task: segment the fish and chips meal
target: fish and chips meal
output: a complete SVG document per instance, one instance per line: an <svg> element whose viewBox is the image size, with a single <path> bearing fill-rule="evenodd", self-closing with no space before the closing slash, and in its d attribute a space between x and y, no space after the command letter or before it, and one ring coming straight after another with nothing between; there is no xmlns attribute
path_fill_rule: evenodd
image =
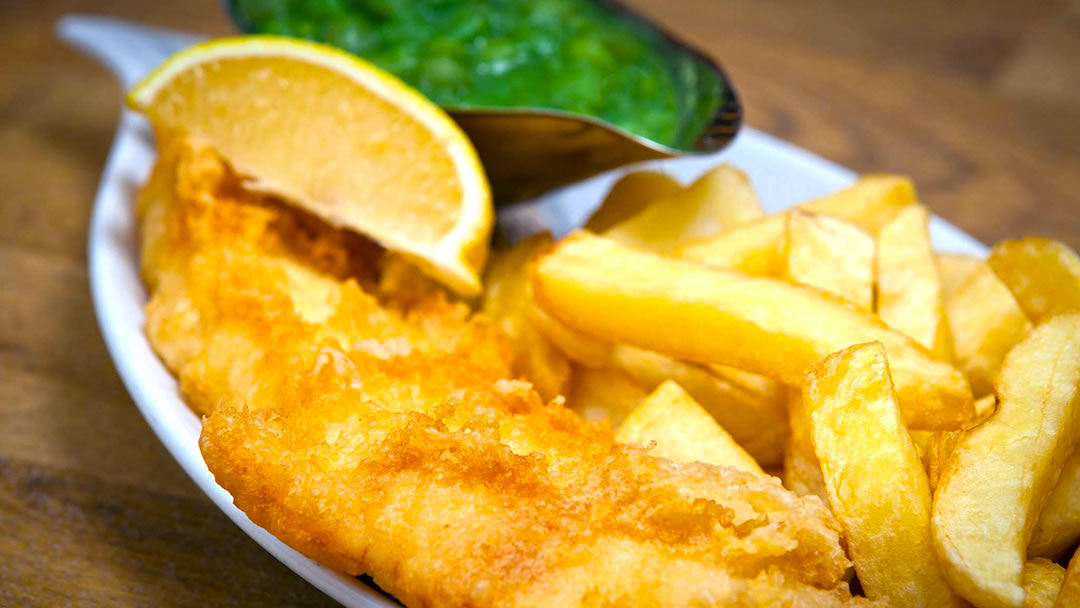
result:
<svg viewBox="0 0 1080 608"><path fill-rule="evenodd" d="M365 575L406 606L1073 606L1079 601L1080 482L1080 257L1063 243L1032 237L997 244L987 258L934 251L929 236L929 212L906 177L877 174L783 212L767 214L744 173L722 164L687 186L657 172L632 172L618 182L584 228L557 240L543 233L489 253L493 207L469 142L435 106L367 64L321 46L262 37L220 40L180 53L133 91L128 101L154 124L160 157L138 200L148 339L202 422L200 448L210 471L247 517L299 552L343 574Z"/></svg>

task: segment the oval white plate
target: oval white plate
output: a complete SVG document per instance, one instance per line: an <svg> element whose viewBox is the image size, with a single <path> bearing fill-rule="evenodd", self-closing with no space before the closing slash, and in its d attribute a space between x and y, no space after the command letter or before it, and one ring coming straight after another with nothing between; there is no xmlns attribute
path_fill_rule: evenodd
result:
<svg viewBox="0 0 1080 608"><path fill-rule="evenodd" d="M245 532L288 567L345 606L369 608L396 605L356 579L331 571L299 554L256 525L232 504L231 496L215 482L198 449L200 421L182 400L175 380L155 356L142 330L147 294L139 276L135 213L135 194L151 169L155 154L149 130L141 117L124 111L96 196L88 239L90 284L97 318L110 355L129 393L155 433L181 466L210 499ZM685 183L719 162L731 163L747 172L768 210L775 211L848 185L856 174L802 149L747 127L730 147L714 157L659 161L647 165L668 172ZM541 227L563 232L582 223L624 169L599 176L546 195L534 204L500 213L499 228L515 238ZM170 50L191 40L170 33L97 20L114 29L109 40L134 47L149 42ZM935 216L931 228L934 243L940 250L984 255L987 248L966 234ZM123 83L146 66L132 66L133 55L120 52L110 63ZM61 22L60 34L71 42L86 21Z"/></svg>

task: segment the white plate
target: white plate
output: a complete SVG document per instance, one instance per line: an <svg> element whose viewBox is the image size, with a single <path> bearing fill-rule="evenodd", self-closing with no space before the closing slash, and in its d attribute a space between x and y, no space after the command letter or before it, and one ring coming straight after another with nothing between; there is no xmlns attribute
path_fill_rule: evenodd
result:
<svg viewBox="0 0 1080 608"><path fill-rule="evenodd" d="M147 295L138 273L137 229L134 213L136 191L150 170L155 154L149 131L141 117L124 112L95 199L88 240L90 282L96 314L107 348L125 385L144 417L171 454L207 496L247 534L292 570L345 606L370 608L395 606L381 595L353 578L328 570L288 547L251 521L232 504L231 496L215 482L198 449L199 419L182 401L176 382L153 353L142 329ZM713 157L654 162L648 165L668 172L685 183L716 163L729 162L747 172L767 208L772 212L848 185L855 178L852 172L801 149L748 127L728 149ZM615 171L551 193L533 205L500 215L500 228L519 237L540 224L561 233L582 222L622 171ZM931 224L934 243L941 250L985 255L986 247L936 216ZM135 72L146 69L125 61L133 55L118 55L108 60L122 81L129 81ZM161 31L151 31L149 40L166 50L186 40ZM85 22L69 21L60 24L61 35L71 42ZM130 38L112 34L111 40L138 47ZM126 27L129 35L138 28ZM74 41L86 47L86 40Z"/></svg>

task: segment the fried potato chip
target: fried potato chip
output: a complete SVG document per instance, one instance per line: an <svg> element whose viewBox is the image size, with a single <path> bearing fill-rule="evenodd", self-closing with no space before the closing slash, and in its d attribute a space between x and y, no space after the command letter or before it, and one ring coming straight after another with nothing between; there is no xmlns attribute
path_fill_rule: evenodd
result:
<svg viewBox="0 0 1080 608"><path fill-rule="evenodd" d="M687 188L687 195L712 201L710 208L717 210L719 223L725 227L738 225L764 217L766 213L752 186L748 176L742 171L730 165L721 164L705 172Z"/></svg>
<svg viewBox="0 0 1080 608"><path fill-rule="evenodd" d="M774 380L728 368L711 369L701 365L672 359L663 355L619 343L612 350L611 365L625 372L648 391L654 389L667 380L674 380L698 403L762 466L772 466L781 463L788 430L784 387Z"/></svg>
<svg viewBox="0 0 1080 608"><path fill-rule="evenodd" d="M543 400L549 401L561 395L565 395L569 387L571 367L565 357L552 348L551 344L542 336L534 325L527 323L522 326L514 347L514 364L521 375L534 386Z"/></svg>
<svg viewBox="0 0 1080 608"><path fill-rule="evenodd" d="M978 606L1021 606L1024 596L1021 581L1026 552L1038 516L1055 485L1064 462L1074 448L1080 423L1080 314L1056 316L1036 328L1007 354L997 381L998 408L988 420L964 434L947 460L935 496L933 523L935 548L947 578L959 594Z"/></svg>
<svg viewBox="0 0 1080 608"><path fill-rule="evenodd" d="M1035 558L1025 564L1022 577L1022 586L1025 596L1022 604L1023 608L1053 608L1056 599L1062 587L1065 576L1065 569L1053 562L1042 558Z"/></svg>
<svg viewBox="0 0 1080 608"><path fill-rule="evenodd" d="M712 238L690 243L679 249L676 253L677 257L718 268L737 270L755 276L780 276L784 270L783 257L789 214L783 213L731 228Z"/></svg>
<svg viewBox="0 0 1080 608"><path fill-rule="evenodd" d="M925 464L925 455L932 437L937 431L909 430L909 436L910 436L918 454Z"/></svg>
<svg viewBox="0 0 1080 608"><path fill-rule="evenodd" d="M946 462L965 431L910 431L917 446L921 443L920 452L928 477L931 490L935 492ZM993 413L996 407L996 396L992 394L982 397L976 401L976 419L968 426L973 427L987 418Z"/></svg>
<svg viewBox="0 0 1080 608"><path fill-rule="evenodd" d="M801 389L789 386L788 400L789 420L791 431L784 456L782 476L783 485L793 492L801 496L817 496L825 505L829 504L827 492L819 461L814 451L810 415L803 403Z"/></svg>
<svg viewBox="0 0 1080 608"><path fill-rule="evenodd" d="M1055 487L1040 514L1028 547L1028 556L1057 559L1080 542L1080 449L1075 449L1065 463Z"/></svg>
<svg viewBox="0 0 1080 608"><path fill-rule="evenodd" d="M604 236L622 244L664 253L671 253L687 242L712 236L731 226L764 216L764 211L745 174L729 165L721 165L709 171L687 188L674 193L648 206L638 213L603 232Z"/></svg>
<svg viewBox="0 0 1080 608"><path fill-rule="evenodd" d="M873 237L855 225L830 216L818 215L796 209L789 213L784 251L781 257L783 277L793 282L826 291L852 302L864 310L873 310L873 298L875 242ZM791 432L784 458L783 482L785 486L800 495L817 495L827 506L828 500L819 462L814 452L811 435L809 413L802 403L801 389L791 386L788 401L789 421Z"/></svg>
<svg viewBox="0 0 1080 608"><path fill-rule="evenodd" d="M768 375L788 384L798 384L808 365L841 348L868 341L880 340L888 351L905 421L914 428L945 430L960 428L975 416L974 405L966 379L958 369L935 359L910 339L890 329L874 317L839 299L822 292L773 279L752 277L633 249L580 231L561 241L552 252L538 259L533 277L536 300L544 310L570 327L600 338L627 343L679 359L725 365L757 374Z"/></svg>
<svg viewBox="0 0 1080 608"><path fill-rule="evenodd" d="M850 301L865 310L873 310L875 239L854 224L829 216L812 214L799 210L793 210L788 220L785 252L782 256L783 277L796 283L818 288Z"/></svg>
<svg viewBox="0 0 1080 608"><path fill-rule="evenodd" d="M612 346L610 342L594 338L572 329L552 318L545 311L535 304L530 290L530 303L527 313L528 318L544 338L566 357L582 366L593 368L599 368L607 366L610 362Z"/></svg>
<svg viewBox="0 0 1080 608"><path fill-rule="evenodd" d="M485 269L484 281L485 289L481 305L482 310L493 318L501 318L511 313L524 312L527 303L525 296L530 287L529 282L520 278L522 274L527 274L528 265L536 256L552 247L553 240L550 234L542 233L531 236L509 249L494 252Z"/></svg>
<svg viewBox="0 0 1080 608"><path fill-rule="evenodd" d="M993 248L988 261L994 271L1013 293L1020 306L1035 324L1055 314L1080 310L1080 259L1073 250L1063 243L1049 239L1032 237L1018 240L1003 241Z"/></svg>
<svg viewBox="0 0 1080 608"><path fill-rule="evenodd" d="M929 434L923 452L923 460L928 479L929 486L932 492L936 492L945 466L957 443L961 438L963 431L936 431Z"/></svg>
<svg viewBox="0 0 1080 608"><path fill-rule="evenodd" d="M607 418L614 427L618 427L629 413L648 395L648 391L623 372L613 368L604 368L598 369L576 366L573 370L570 390L566 398L566 406L582 415L586 420L601 420Z"/></svg>
<svg viewBox="0 0 1080 608"><path fill-rule="evenodd" d="M867 597L894 606L961 606L948 586L937 565L930 534L931 495L923 467L901 418L886 358L885 348L877 342L848 347L823 359L808 370L803 388L804 405L810 416L813 447L820 462L830 506L843 527L854 566Z"/></svg>
<svg viewBox="0 0 1080 608"><path fill-rule="evenodd" d="M715 465L732 467L739 470L764 475L763 471L756 461L685 391L674 381L669 380L664 382L650 394L625 418L616 435L616 440L622 443L634 443L644 445L655 442L654 446L649 450L651 454L682 462L701 462Z"/></svg>
<svg viewBox="0 0 1080 608"><path fill-rule="evenodd" d="M1011 293L985 261L971 256L955 255L939 255L946 314L953 339L956 361L968 377L976 397L993 393L993 381L1006 354L1031 328L1031 324Z"/></svg>
<svg viewBox="0 0 1080 608"><path fill-rule="evenodd" d="M757 276L780 276L783 270L782 257L785 246L787 213L768 216L747 224L728 229L712 238L686 244L676 252L678 257L720 268L736 269ZM863 176L850 187L800 205L798 209L815 214L831 216L854 224L871 234L875 234L904 208L916 202L915 191L911 181L904 177L884 175Z"/></svg>
<svg viewBox="0 0 1080 608"><path fill-rule="evenodd" d="M981 397L976 401L975 406L976 414L974 418L964 430L968 430L988 419L996 411L997 403L996 395L992 394Z"/></svg>
<svg viewBox="0 0 1080 608"><path fill-rule="evenodd" d="M883 227L878 234L876 263L877 295L877 314L887 325L907 335L945 361L953 360L953 342L945 310L941 278L929 234L929 211L923 205L911 205L906 207L890 222Z"/></svg>
<svg viewBox="0 0 1080 608"><path fill-rule="evenodd" d="M1065 572L1064 579L1056 600L1053 604L1054 608L1070 608L1080 605L1080 550L1077 550L1071 559Z"/></svg>
<svg viewBox="0 0 1080 608"><path fill-rule="evenodd" d="M602 203L592 214L585 225L586 229L598 233L602 232L640 212L648 206L679 192L682 188L678 181L667 174L655 171L642 170L629 173L623 176L614 184Z"/></svg>
<svg viewBox="0 0 1080 608"><path fill-rule="evenodd" d="M871 234L875 234L895 218L900 211L918 201L914 186L909 178L895 175L867 175L859 178L852 186L800 205L801 209L815 213L833 216L855 224Z"/></svg>
<svg viewBox="0 0 1080 608"><path fill-rule="evenodd" d="M529 263L540 253L550 248L552 241L550 234L538 234L523 241L512 249L495 253L487 266L483 282L484 288L482 309L502 330L511 340L514 371L531 382L546 401L568 391L571 370L569 361L542 336L529 318L528 312L532 307L532 289L527 270Z"/></svg>

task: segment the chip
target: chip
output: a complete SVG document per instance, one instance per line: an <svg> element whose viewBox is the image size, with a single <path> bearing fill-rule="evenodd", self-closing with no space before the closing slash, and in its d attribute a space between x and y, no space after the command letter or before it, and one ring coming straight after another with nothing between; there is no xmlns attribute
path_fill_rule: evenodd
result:
<svg viewBox="0 0 1080 608"><path fill-rule="evenodd" d="M482 311L492 318L510 339L513 350L513 367L516 372L530 381L545 400L550 400L560 395L565 395L569 387L571 369L568 359L552 346L540 332L529 315L534 306L532 300L532 287L528 278L528 266L537 255L551 247L552 240L549 234L538 234L520 243L512 249L496 253L488 264L485 272Z"/></svg>
<svg viewBox="0 0 1080 608"><path fill-rule="evenodd" d="M864 310L872 310L874 299L874 279L875 239L857 226L843 220L824 215L816 215L799 210L791 211L787 226L786 250L782 257L783 267L782 276L792 282L818 288L848 300Z"/></svg>
<svg viewBox="0 0 1080 608"><path fill-rule="evenodd" d="M783 255L786 245L787 223L790 216L786 213L778 216L770 216L765 219L733 227L710 239L690 243L680 248L676 255L681 258L718 268L735 270L756 276L782 276L784 267Z"/></svg>
<svg viewBox="0 0 1080 608"><path fill-rule="evenodd" d="M617 433L616 440L623 443L634 443L648 446L652 443L650 453L669 459L685 462L701 462L721 466L728 466L742 471L764 475L760 466L693 398L676 383L670 380L664 382L643 400L624 420Z"/></svg>
<svg viewBox="0 0 1080 608"><path fill-rule="evenodd" d="M790 387L788 403L791 432L784 457L782 476L783 485L800 496L816 496L827 506L829 502L819 461L814 451L810 415L803 402L801 389Z"/></svg>
<svg viewBox="0 0 1080 608"><path fill-rule="evenodd" d="M675 192L648 206L638 213L604 231L604 236L622 244L664 253L672 253L686 242L715 235L726 228L763 216L764 212L745 174L727 165L721 165L708 172L686 189Z"/></svg>
<svg viewBox="0 0 1080 608"><path fill-rule="evenodd" d="M533 277L536 301L546 312L574 329L602 339L626 343L678 359L725 365L757 374L768 375L788 384L797 385L808 367L826 355L853 344L877 340L886 346L905 421L914 428L941 430L960 429L975 417L974 402L965 376L952 365L935 359L905 336L886 327L877 318L844 301L815 290L773 279L753 277L640 251L579 231L561 241L554 250L538 260Z"/></svg>
<svg viewBox="0 0 1080 608"><path fill-rule="evenodd" d="M930 536L931 495L923 467L901 417L883 346L877 342L853 346L831 355L809 368L803 388L804 406L809 413L814 450L819 459L831 509L843 526L856 572L867 596L891 606L961 606L939 571Z"/></svg>
<svg viewBox="0 0 1080 608"><path fill-rule="evenodd" d="M1057 313L1080 311L1080 258L1073 250L1063 243L1049 239L1032 237L1024 239L1005 241L998 244L992 249L989 259L990 266L1014 294L1018 303L1032 321L1038 323Z"/></svg>
<svg viewBox="0 0 1080 608"><path fill-rule="evenodd" d="M905 208L890 222L883 227L878 234L876 264L877 286L877 313L886 324L910 337L945 361L953 360L953 342L946 314L940 273L929 235L929 212L923 205L912 205Z"/></svg>
<svg viewBox="0 0 1080 608"><path fill-rule="evenodd" d="M1052 608L1060 593L1065 576L1065 569L1052 561L1040 558L1036 558L1027 562L1023 570L1022 585L1025 595L1023 608Z"/></svg>
<svg viewBox="0 0 1080 608"><path fill-rule="evenodd" d="M1047 502L1065 461L1074 448L1080 423L1080 314L1056 316L1036 328L1007 355L997 381L998 406L994 414L986 421L963 435L947 460L935 495L933 525L935 548L947 578L959 594L978 606L1019 606L1023 601L1022 576L1026 553L1038 515Z"/></svg>
<svg viewBox="0 0 1080 608"><path fill-rule="evenodd" d="M972 256L940 255L939 259L946 313L953 340L956 360L968 377L976 397L993 393L993 382L1007 353L1031 328L1031 324L1011 293L992 270L986 261Z"/></svg>
<svg viewBox="0 0 1080 608"><path fill-rule="evenodd" d="M775 380L720 366L706 366L672 359L663 355L619 343L612 350L611 365L625 372L638 384L648 390L653 390L667 380L674 380L722 426L761 466L774 466L781 463L788 434L785 388Z"/></svg>
<svg viewBox="0 0 1080 608"><path fill-rule="evenodd" d="M1067 567L1062 584L1059 591L1058 596L1054 604L1054 608L1070 608L1080 605L1080 549L1074 553L1074 554Z"/></svg>
<svg viewBox="0 0 1080 608"><path fill-rule="evenodd" d="M623 372L613 368L602 368L598 369L576 366L573 371L571 387L566 397L566 406L579 413L587 420L609 420L612 426L617 427L634 408L648 395L648 391Z"/></svg>
<svg viewBox="0 0 1080 608"><path fill-rule="evenodd" d="M664 173L653 171L637 171L626 174L615 183L600 206L596 209L587 221L585 228L596 233L602 232L640 212L650 205L665 199L681 190L681 185L675 179Z"/></svg>
<svg viewBox="0 0 1080 608"><path fill-rule="evenodd" d="M1066 460L1056 485L1040 514L1028 547L1028 556L1058 559L1080 543L1080 450L1074 449L1072 455Z"/></svg>

